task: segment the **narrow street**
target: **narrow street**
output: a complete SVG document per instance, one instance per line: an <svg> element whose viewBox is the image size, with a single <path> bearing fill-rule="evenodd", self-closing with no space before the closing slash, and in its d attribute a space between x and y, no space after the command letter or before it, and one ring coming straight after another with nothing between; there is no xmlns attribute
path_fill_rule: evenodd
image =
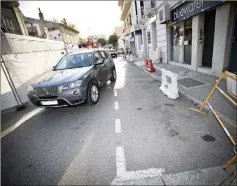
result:
<svg viewBox="0 0 237 186"><path fill-rule="evenodd" d="M43 109L12 132L1 139L2 145L2 184L33 185L71 185L75 184L94 185L102 185L117 184L119 180L123 182L135 179L152 177L150 174L155 173L154 177L164 175L164 180L166 184L165 175L173 175L177 173L192 171L199 169L208 169L222 166L232 157L233 147L215 119L211 116L206 117L188 110L188 106L194 107L191 102L182 97L176 100L168 99L159 89L160 83L134 65L118 57L115 61L117 72L117 80L115 84L109 82L101 91L99 104L92 106L85 106L49 109ZM162 184L158 180L155 184ZM204 137L209 134L209 138Z"/></svg>

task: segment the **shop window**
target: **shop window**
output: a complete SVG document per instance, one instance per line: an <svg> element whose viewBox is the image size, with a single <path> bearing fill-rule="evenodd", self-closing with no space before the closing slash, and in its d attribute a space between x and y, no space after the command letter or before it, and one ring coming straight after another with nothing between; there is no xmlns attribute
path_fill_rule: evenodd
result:
<svg viewBox="0 0 237 186"><path fill-rule="evenodd" d="M171 29L171 60L175 62L187 64L191 65L191 57L192 39L192 19L186 21L173 25L173 27Z"/></svg>

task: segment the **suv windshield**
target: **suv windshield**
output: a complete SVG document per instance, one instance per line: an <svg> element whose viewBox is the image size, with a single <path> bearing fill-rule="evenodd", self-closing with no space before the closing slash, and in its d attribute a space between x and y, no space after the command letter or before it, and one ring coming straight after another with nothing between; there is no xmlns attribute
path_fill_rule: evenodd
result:
<svg viewBox="0 0 237 186"><path fill-rule="evenodd" d="M77 54L71 54L67 55L62 58L61 59L56 66L55 69L56 70L70 69L77 68L87 67L92 65L92 53L79 53Z"/></svg>

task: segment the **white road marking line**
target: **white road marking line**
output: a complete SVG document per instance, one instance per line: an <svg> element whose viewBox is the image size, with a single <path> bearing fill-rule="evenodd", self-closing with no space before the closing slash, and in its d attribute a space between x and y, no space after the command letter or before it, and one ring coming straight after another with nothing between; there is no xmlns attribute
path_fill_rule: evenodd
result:
<svg viewBox="0 0 237 186"><path fill-rule="evenodd" d="M116 149L116 167L117 171L116 172L117 176L121 175L122 174L126 171L126 164L125 159L124 150L123 146L117 146Z"/></svg>
<svg viewBox="0 0 237 186"><path fill-rule="evenodd" d="M114 90L114 96L117 97L117 90Z"/></svg>
<svg viewBox="0 0 237 186"><path fill-rule="evenodd" d="M115 119L115 132L116 134L121 133L121 123L120 119Z"/></svg>
<svg viewBox="0 0 237 186"><path fill-rule="evenodd" d="M119 105L117 100L116 102L115 100L114 105L115 110L119 110Z"/></svg>
<svg viewBox="0 0 237 186"><path fill-rule="evenodd" d="M26 121L30 119L32 117L37 114L45 108L37 108L33 110L21 118L20 120L10 127L2 132L1 133L1 138L2 138L7 135L14 131L15 129L21 125Z"/></svg>
<svg viewBox="0 0 237 186"><path fill-rule="evenodd" d="M160 168L151 168L149 169L133 171L128 171L122 172L119 174L117 174L117 176L113 181L111 184L112 185L120 185L120 183L126 181L139 180L149 178L158 177L160 176L165 172L164 169Z"/></svg>

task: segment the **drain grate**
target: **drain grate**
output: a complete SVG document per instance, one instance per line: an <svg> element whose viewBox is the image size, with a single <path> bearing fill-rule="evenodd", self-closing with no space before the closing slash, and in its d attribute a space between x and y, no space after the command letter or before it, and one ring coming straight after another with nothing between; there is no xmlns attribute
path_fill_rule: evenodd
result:
<svg viewBox="0 0 237 186"><path fill-rule="evenodd" d="M201 82L193 79L191 78L186 78L178 80L178 82L181 86L182 85L187 88L198 86L206 84L206 83Z"/></svg>

